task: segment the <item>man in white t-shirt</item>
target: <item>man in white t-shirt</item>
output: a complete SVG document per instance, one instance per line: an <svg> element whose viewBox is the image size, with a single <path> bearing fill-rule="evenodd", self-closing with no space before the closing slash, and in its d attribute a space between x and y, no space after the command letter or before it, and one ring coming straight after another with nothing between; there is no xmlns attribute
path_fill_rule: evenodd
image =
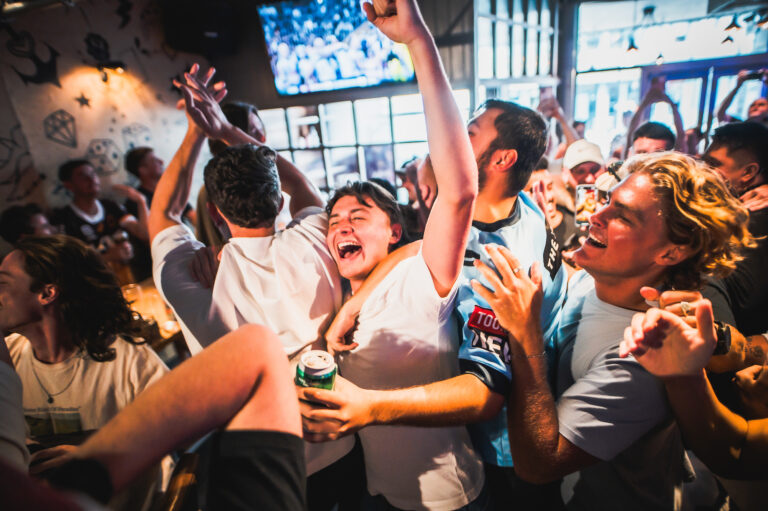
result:
<svg viewBox="0 0 768 511"><path fill-rule="evenodd" d="M341 303L341 283L336 266L325 243L327 216L320 207L323 203L311 182L287 160L229 122L218 105L227 89L210 85L213 71L199 78L196 64L183 84L188 116L188 130L182 143L160 180L155 191L149 222L155 281L194 340L187 340L197 350L244 324L262 324L277 334L289 358L295 363L298 355L321 337ZM224 222L232 236L220 254L220 263L212 291L190 278L187 263L201 246L181 222L180 217L189 195L194 165L206 136L223 142L229 146L209 161L205 169L205 187L216 214ZM308 502L311 509L330 509L336 502L362 493L362 474L359 449L353 452L354 438L348 438L324 445L307 445ZM283 204L281 187L291 197L290 208L294 220L284 231L275 231L275 219Z"/></svg>
<svg viewBox="0 0 768 511"><path fill-rule="evenodd" d="M470 142L452 95L433 41L413 0L397 1L397 14L387 17L376 17L371 4L364 4L369 18L390 39L406 44L412 55L424 104L430 153L440 192L426 224L422 246L418 254L399 263L375 288L360 309L354 340L356 348L343 356L339 365L341 375L365 389L390 389L439 381L458 374L458 345L448 333L477 192L477 169ZM487 504L482 466L465 427L424 428L401 426L371 426L360 430L372 509L447 510L484 508ZM349 280L353 294L402 237L402 222L395 199L379 186L369 182L357 182L337 190L327 207L330 216L327 242L341 275ZM304 399L332 402L337 392L301 388ZM309 420L322 419L323 409L308 410ZM347 383L339 378L339 387Z"/></svg>
<svg viewBox="0 0 768 511"><path fill-rule="evenodd" d="M481 269L492 291L475 281L472 286L487 300L510 339L513 385L508 404L510 446L519 476L540 484L579 471L572 495L565 495L569 509L679 509L682 484L689 473L679 432L669 409L662 385L632 358L620 359L619 345L634 313L649 308L643 296L656 299L658 289L697 289L705 276L722 275L730 270L741 246L749 239L745 212L710 169L682 154L668 152L636 157L625 164L630 175L612 190L610 203L590 218L589 237L573 258L586 272L573 275L555 339L556 383L554 393L548 382L548 359L537 312L541 304L540 271L533 271L530 278L520 270L517 258L504 248L489 249L499 275L483 264ZM680 303L671 308L687 313Z"/></svg>
<svg viewBox="0 0 768 511"><path fill-rule="evenodd" d="M149 346L134 344L129 336L137 334L133 315L121 292L114 275L105 265L98 254L82 242L67 235L22 238L0 266L0 331L11 333L6 339L12 360L23 385L23 409L28 438L36 440L55 436L60 442L63 435L72 435L72 441L84 433L100 428L148 386L169 371ZM143 490L122 496L116 506L122 509L144 509L155 485L149 480ZM32 473L44 471L50 460L67 452L72 446L64 445L40 451L32 456Z"/></svg>

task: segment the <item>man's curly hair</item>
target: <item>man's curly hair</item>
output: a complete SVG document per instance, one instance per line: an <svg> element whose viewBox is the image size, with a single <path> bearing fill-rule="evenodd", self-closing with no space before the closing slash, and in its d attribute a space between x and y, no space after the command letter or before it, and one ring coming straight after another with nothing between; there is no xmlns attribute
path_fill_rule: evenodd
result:
<svg viewBox="0 0 768 511"><path fill-rule="evenodd" d="M692 254L686 260L670 268L666 275L666 284L675 289L700 289L705 277L724 277L733 271L739 261L743 259L741 253L744 248L755 247L755 242L747 227L749 216L747 209L730 193L721 177L707 165L681 153L673 152L663 152L633 157L624 164L629 173L640 173L648 175L652 182L655 196L660 203L667 230L667 237L673 243L691 248Z"/></svg>
<svg viewBox="0 0 768 511"><path fill-rule="evenodd" d="M59 294L54 303L58 306L60 316L75 346L86 351L93 360L100 362L114 360L116 351L110 347L120 333L130 336L140 335L139 316L132 312L122 293L115 274L106 266L97 252L78 239L64 235L49 236L31 236L20 239L15 248L23 254L24 270L32 279L30 291L37 292L50 283L57 288ZM123 337L129 342L133 342L130 337Z"/></svg>

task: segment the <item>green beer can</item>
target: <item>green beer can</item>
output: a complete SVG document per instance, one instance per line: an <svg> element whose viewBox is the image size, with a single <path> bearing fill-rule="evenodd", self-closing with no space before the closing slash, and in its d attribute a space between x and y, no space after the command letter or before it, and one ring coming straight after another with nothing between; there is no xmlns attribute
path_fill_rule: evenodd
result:
<svg viewBox="0 0 768 511"><path fill-rule="evenodd" d="M333 357L327 352L319 350L312 350L302 355L297 366L295 381L296 384L303 387L312 387L332 390L337 372L337 368Z"/></svg>

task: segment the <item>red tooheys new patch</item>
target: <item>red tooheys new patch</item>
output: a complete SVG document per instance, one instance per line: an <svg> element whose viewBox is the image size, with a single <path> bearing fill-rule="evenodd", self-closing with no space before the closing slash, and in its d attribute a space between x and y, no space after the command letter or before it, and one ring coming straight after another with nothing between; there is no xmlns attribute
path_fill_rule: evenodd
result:
<svg viewBox="0 0 768 511"><path fill-rule="evenodd" d="M493 335L505 337L506 333L501 327L496 317L494 312L490 309L483 308L476 305L469 319L468 324L470 327Z"/></svg>
<svg viewBox="0 0 768 511"><path fill-rule="evenodd" d="M473 333L471 344L473 348L478 348L493 353L504 361L504 363L509 364L511 354L508 340L506 332L502 329L493 311L476 305L467 323Z"/></svg>

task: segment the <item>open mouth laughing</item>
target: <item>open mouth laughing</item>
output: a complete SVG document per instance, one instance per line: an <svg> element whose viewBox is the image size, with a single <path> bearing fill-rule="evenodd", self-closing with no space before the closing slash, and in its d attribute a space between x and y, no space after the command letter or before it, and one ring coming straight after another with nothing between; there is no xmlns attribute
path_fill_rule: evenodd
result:
<svg viewBox="0 0 768 511"><path fill-rule="evenodd" d="M344 241L338 243L336 247L339 258L343 260L351 258L358 254L362 249L361 245L353 241Z"/></svg>
<svg viewBox="0 0 768 511"><path fill-rule="evenodd" d="M598 239L590 232L585 242L585 243L598 248L606 248L606 244L602 242Z"/></svg>

